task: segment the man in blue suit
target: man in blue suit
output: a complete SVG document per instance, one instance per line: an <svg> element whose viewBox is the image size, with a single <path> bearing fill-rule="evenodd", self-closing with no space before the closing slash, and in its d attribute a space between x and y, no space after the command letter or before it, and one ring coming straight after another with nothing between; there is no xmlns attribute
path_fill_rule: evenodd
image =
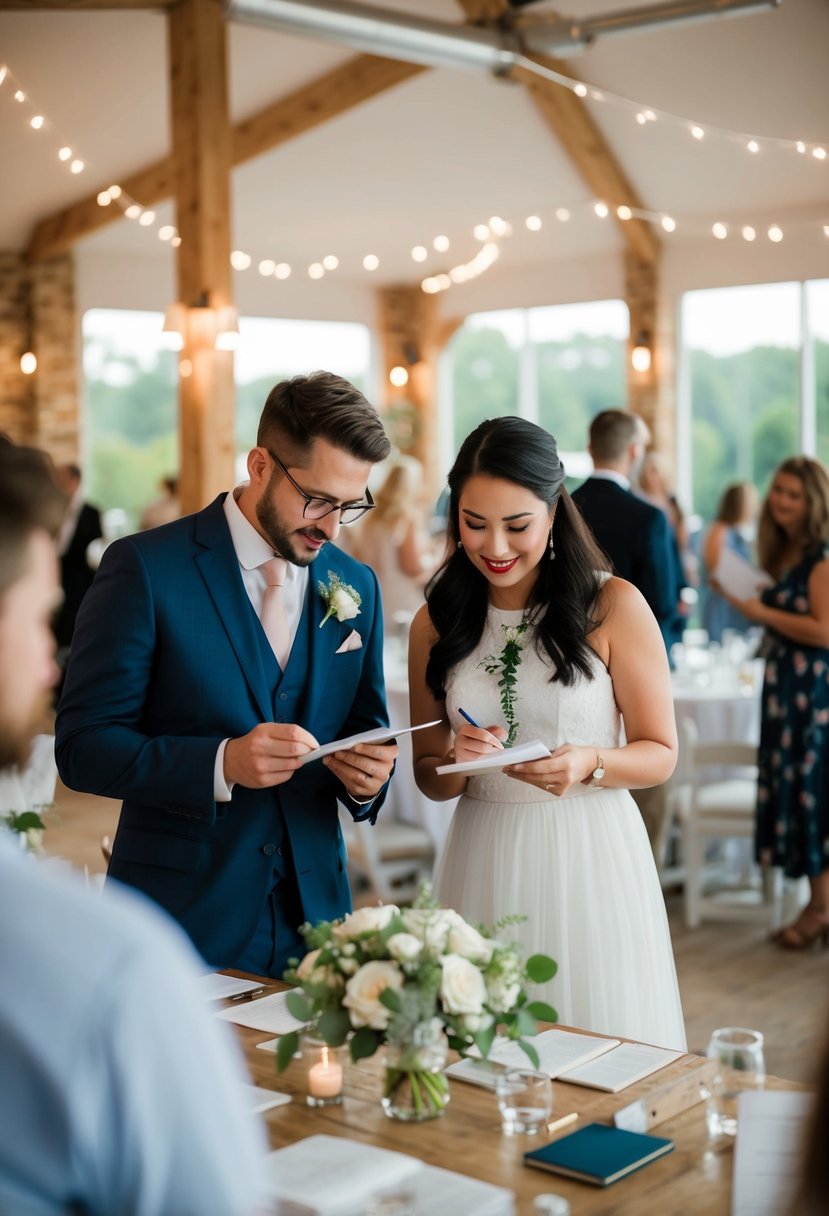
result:
<svg viewBox="0 0 829 1216"><path fill-rule="evenodd" d="M573 498L599 544L611 560L616 574L634 584L640 591L653 611L668 645L670 631L677 614L679 584L670 526L665 513L632 492L631 483L641 464L649 438L648 426L637 415L620 410L605 410L594 418L590 427L589 449L594 465L594 474L573 492Z"/></svg>
<svg viewBox="0 0 829 1216"><path fill-rule="evenodd" d="M390 446L375 408L346 380L320 372L277 384L267 399L248 464L250 481L195 515L111 544L79 614L67 681L58 711L56 754L62 779L72 788L124 799L108 874L151 895L181 923L209 965L280 976L289 957L302 954L298 925L343 915L351 906L337 799L358 819L376 819L397 752L396 745L361 745L300 767L301 757L320 744L388 724L382 664L382 613L376 576L332 544L342 523L352 522L373 505L366 485L371 465L387 457ZM336 613L325 617L337 588Z"/></svg>

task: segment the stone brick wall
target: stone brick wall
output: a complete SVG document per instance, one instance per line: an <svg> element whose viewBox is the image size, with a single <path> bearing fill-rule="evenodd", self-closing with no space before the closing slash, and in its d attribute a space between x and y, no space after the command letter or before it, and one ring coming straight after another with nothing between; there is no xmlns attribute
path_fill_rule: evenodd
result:
<svg viewBox="0 0 829 1216"><path fill-rule="evenodd" d="M57 463L79 460L80 426L78 399L78 370L76 364L76 314L73 258L67 253L30 266L20 253L0 253L0 428L15 441L44 448ZM28 377L20 371L19 358L26 349L32 349L39 360L36 372Z"/></svg>

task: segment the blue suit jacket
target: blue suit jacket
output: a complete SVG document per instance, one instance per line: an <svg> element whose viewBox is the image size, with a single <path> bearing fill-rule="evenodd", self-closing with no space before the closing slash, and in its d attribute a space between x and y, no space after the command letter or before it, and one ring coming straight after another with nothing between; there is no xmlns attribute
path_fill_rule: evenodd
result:
<svg viewBox="0 0 829 1216"><path fill-rule="evenodd" d="M388 723L382 663L383 629L379 590L374 572L328 544L312 567L301 622L285 672L280 673L246 593L222 505L224 494L201 513L111 544L79 614L67 682L58 711L56 753L61 778L72 788L124 799L109 874L153 897L183 925L204 957L215 966L232 966L251 937L274 879L274 866L295 871L304 918L311 921L341 916L352 907L336 801L338 797L356 818L375 817L386 791L363 809L349 799L341 783L318 761L299 769L287 783L263 791L236 786L230 803L215 803L212 777L217 749L224 738L242 736L262 721L297 722L324 742ZM363 597L359 616L343 624L332 618L319 628L325 608L316 586L332 570ZM362 649L334 653L354 627L362 635Z"/></svg>
<svg viewBox="0 0 829 1216"><path fill-rule="evenodd" d="M616 574L632 583L640 590L662 628L675 617L678 597L677 575L669 522L663 511L611 480L603 478L590 478L575 490L572 497L599 544L611 561Z"/></svg>

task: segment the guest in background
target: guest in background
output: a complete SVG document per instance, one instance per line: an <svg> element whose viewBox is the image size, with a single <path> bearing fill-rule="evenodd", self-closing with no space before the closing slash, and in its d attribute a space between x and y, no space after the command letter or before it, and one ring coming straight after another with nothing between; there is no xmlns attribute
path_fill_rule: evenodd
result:
<svg viewBox="0 0 829 1216"><path fill-rule="evenodd" d="M232 1032L209 1016L196 983L198 963L184 936L150 904L119 890L92 895L81 882L43 869L0 832L0 1128L0 1211L12 1214L81 1212L94 1216L235 1216L254 1211L262 1192L264 1140L260 1126L248 1115L242 1084L247 1079ZM65 504L44 461L29 449L0 449L0 769L24 762L57 674L49 618L60 596L53 539Z"/></svg>
<svg viewBox="0 0 829 1216"><path fill-rule="evenodd" d="M631 486L642 464L650 434L645 422L636 415L622 410L605 410L595 417L590 425L589 448L595 471L573 494L573 499L600 546L610 559L616 574L638 588L656 618L668 646L671 642L678 601L677 573L669 522L664 512L636 495Z"/></svg>
<svg viewBox="0 0 829 1216"><path fill-rule="evenodd" d="M698 579L697 560L691 550L689 534L684 514L675 494L669 485L663 458L659 452L653 450L646 453L639 472L638 487L640 496L664 512L670 527L670 546L673 565L675 596L675 615L662 630L669 649L675 643L681 641L692 607L698 597L693 589Z"/></svg>
<svg viewBox="0 0 829 1216"><path fill-rule="evenodd" d="M720 499L715 518L704 539L702 553L706 584L703 602L703 626L707 630L710 641L720 642L725 628L746 634L752 623L720 592L715 576L723 550L730 550L746 560L751 561L757 509L757 493L752 483L740 482L728 486Z"/></svg>
<svg viewBox="0 0 829 1216"><path fill-rule="evenodd" d="M167 476L162 478L159 484L161 495L147 506L141 516L139 524L140 530L147 530L173 521L179 518L181 514L178 493L178 478L173 476Z"/></svg>
<svg viewBox="0 0 829 1216"><path fill-rule="evenodd" d="M780 946L795 951L829 939L829 475L822 463L805 455L785 460L776 471L761 511L758 536L758 554L761 566L778 581L758 598L733 602L748 620L766 627L767 641L760 745L756 848L757 859L762 865L783 867L788 878L808 876L812 895L796 922L774 935Z"/></svg>
<svg viewBox="0 0 829 1216"><path fill-rule="evenodd" d="M411 618L424 601L423 588L434 565L425 532L422 505L423 477L420 462L413 457L399 456L390 469L382 485L375 495L375 509L364 518L352 548L354 557L373 568L378 577L382 593L385 629L388 634L394 632L396 614L408 614Z"/></svg>
<svg viewBox="0 0 829 1216"><path fill-rule="evenodd" d="M94 567L90 564L87 554L88 546L103 535L100 512L96 507L84 501L80 467L70 463L57 466L55 470L55 481L68 500L66 511L58 533L57 542L63 598L55 617L53 626L58 648L58 663L63 673L66 668L78 611L94 577Z"/></svg>

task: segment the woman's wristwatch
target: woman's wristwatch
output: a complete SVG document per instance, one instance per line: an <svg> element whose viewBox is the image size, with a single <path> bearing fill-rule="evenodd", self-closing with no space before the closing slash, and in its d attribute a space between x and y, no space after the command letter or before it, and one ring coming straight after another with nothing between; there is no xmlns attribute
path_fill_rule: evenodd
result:
<svg viewBox="0 0 829 1216"><path fill-rule="evenodd" d="M597 763L590 776L589 785L592 787L601 788L601 782L605 775L605 767L603 758L597 752Z"/></svg>

